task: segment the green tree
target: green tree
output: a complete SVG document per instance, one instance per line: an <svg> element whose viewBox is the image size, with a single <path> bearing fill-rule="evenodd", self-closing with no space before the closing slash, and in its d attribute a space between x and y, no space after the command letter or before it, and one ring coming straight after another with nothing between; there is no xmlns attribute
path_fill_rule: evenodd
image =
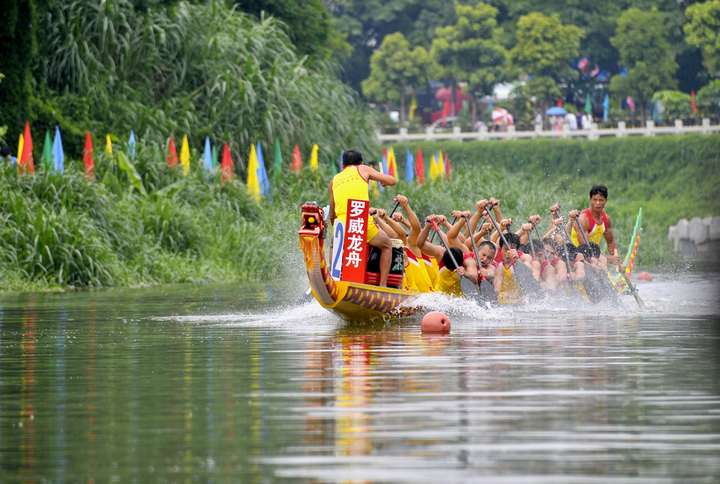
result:
<svg viewBox="0 0 720 484"><path fill-rule="evenodd" d="M670 46L665 36L665 28L663 22L663 15L655 8L648 12L644 12L638 9L628 9L619 18L615 36L611 38L612 45L618 49L622 65L628 69L626 75L619 74L611 78L610 87L611 93L622 98L629 96L640 105L642 118L645 119L645 105L656 91L675 88L677 84L674 74L677 69L677 65L670 50Z"/></svg>
<svg viewBox="0 0 720 484"><path fill-rule="evenodd" d="M435 38L432 42L431 56L444 68L445 74L455 77L458 81L466 83L465 92L470 95L472 119L477 120L477 108L476 95L492 95L494 86L503 80L505 75L504 69L507 57L507 50L499 43L503 32L498 27L496 18L498 13L496 8L480 2L475 6L456 5L457 23L437 29Z"/></svg>
<svg viewBox="0 0 720 484"><path fill-rule="evenodd" d="M720 74L720 0L714 0L703 3L699 3L689 7L686 11L686 15L690 21L684 27L687 43L700 48L702 52L703 57L711 76L716 77Z"/></svg>
<svg viewBox="0 0 720 484"><path fill-rule="evenodd" d="M714 79L700 89L697 94L696 99L697 106L700 108L701 112L708 113L716 113L720 112L720 79Z"/></svg>
<svg viewBox="0 0 720 484"><path fill-rule="evenodd" d="M578 73L571 65L571 61L578 56L578 49L585 32L573 25L563 25L558 14L547 16L537 12L519 18L516 32L517 42L509 54L511 68L528 77L523 88L526 97L535 97L544 109L549 105L551 100L562 96L561 82L577 78Z"/></svg>
<svg viewBox="0 0 720 484"><path fill-rule="evenodd" d="M0 125L8 125L9 139L16 139L22 131L25 121L29 119L30 99L32 92L32 75L31 66L36 47L35 32L37 21L33 0L11 0L4 3L0 10L0 71L6 77L0 85L0 105L2 109L0 116Z"/></svg>
<svg viewBox="0 0 720 484"><path fill-rule="evenodd" d="M439 70L425 48L418 46L411 50L409 41L400 32L385 36L380 48L372 55L370 63L370 76L362 82L362 89L365 96L380 102L391 101L400 101L400 121L402 127L405 122L405 92L408 87L421 85L426 83L429 75Z"/></svg>

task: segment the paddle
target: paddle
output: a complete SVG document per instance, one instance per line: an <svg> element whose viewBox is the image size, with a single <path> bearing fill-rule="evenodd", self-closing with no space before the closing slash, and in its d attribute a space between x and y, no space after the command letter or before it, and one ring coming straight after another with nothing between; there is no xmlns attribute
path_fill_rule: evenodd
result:
<svg viewBox="0 0 720 484"><path fill-rule="evenodd" d="M485 301L493 305L498 304L497 296L495 293L494 288L490 282L486 280L480 280L480 274L478 271L478 278L480 289L480 294ZM472 244L478 267L479 272L481 268L479 254L469 222L466 216L462 216L465 220Z"/></svg>
<svg viewBox="0 0 720 484"><path fill-rule="evenodd" d="M627 276L624 270L621 270L620 264L616 264L616 270L619 272L631 291L631 293L634 297L640 308L644 308L645 304L639 295L636 287L631 282ZM614 254L617 258L618 255L618 251L616 247Z"/></svg>
<svg viewBox="0 0 720 484"><path fill-rule="evenodd" d="M515 275L521 287L526 294L531 294L537 296L544 296L544 293L540 285L534 277L531 270L521 262L518 264L514 264L515 268ZM510 249L508 242L491 213L492 205L488 204L486 210L491 221L496 230L500 235L506 247Z"/></svg>
<svg viewBox="0 0 720 484"><path fill-rule="evenodd" d="M461 289L466 298L482 303L484 300L482 299L477 287L472 281L465 276L460 276ZM449 253L452 260L457 268L462 267L456 260L442 236L438 233L441 242L447 253ZM440 231L436 221L431 221L436 233ZM449 266L447 269L450 270Z"/></svg>
<svg viewBox="0 0 720 484"><path fill-rule="evenodd" d="M538 240L541 240L542 242L543 238L540 235L537 225L534 221L530 220L531 225L532 224L538 238Z"/></svg>
<svg viewBox="0 0 720 484"><path fill-rule="evenodd" d="M528 241L530 245L532 255L533 259L537 259L535 250L534 245L532 239L532 235L530 232L528 235Z"/></svg>
<svg viewBox="0 0 720 484"><path fill-rule="evenodd" d="M430 243L433 243L434 239L434 237L436 234L436 232L433 232L430 237ZM454 225L456 222L457 218L455 216L453 219L452 225Z"/></svg>

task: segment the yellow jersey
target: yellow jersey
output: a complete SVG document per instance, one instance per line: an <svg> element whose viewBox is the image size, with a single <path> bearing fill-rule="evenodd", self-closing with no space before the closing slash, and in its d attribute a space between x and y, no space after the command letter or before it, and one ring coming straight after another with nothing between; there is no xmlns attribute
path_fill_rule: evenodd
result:
<svg viewBox="0 0 720 484"><path fill-rule="evenodd" d="M350 199L369 201L368 186L368 180L364 179L359 172L358 165L351 165L344 168L341 173L335 175L331 183L331 187L335 204L335 217L345 224L347 213L347 204ZM377 234L379 230L372 217L368 216L368 226L366 242L371 240Z"/></svg>

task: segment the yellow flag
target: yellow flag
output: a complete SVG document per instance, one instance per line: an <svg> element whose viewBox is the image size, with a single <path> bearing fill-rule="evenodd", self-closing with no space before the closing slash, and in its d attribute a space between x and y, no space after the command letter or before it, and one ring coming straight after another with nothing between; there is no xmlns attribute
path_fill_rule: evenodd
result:
<svg viewBox="0 0 720 484"><path fill-rule="evenodd" d="M435 181L438 177L437 155L436 153L432 158L430 163L429 172L429 177L430 181Z"/></svg>
<svg viewBox="0 0 720 484"><path fill-rule="evenodd" d="M314 144L311 152L310 167L313 170L317 170L319 166L318 163L318 150L319 148L317 144Z"/></svg>
<svg viewBox="0 0 720 484"><path fill-rule="evenodd" d="M260 200L260 187L257 173L259 167L255 145L253 144L251 148L247 171L247 187L248 193L254 197L258 203Z"/></svg>
<svg viewBox="0 0 720 484"><path fill-rule="evenodd" d="M398 173L396 159L393 147L390 147L388 154L388 174L392 175L394 178L398 179Z"/></svg>
<svg viewBox="0 0 720 484"><path fill-rule="evenodd" d="M111 140L109 135L106 135L106 153L108 156L112 156L113 154L112 145Z"/></svg>
<svg viewBox="0 0 720 484"><path fill-rule="evenodd" d="M180 159L183 170L183 175L187 176L190 166L190 158L189 145L187 135L184 135L181 150Z"/></svg>
<svg viewBox="0 0 720 484"><path fill-rule="evenodd" d="M440 150L438 153L438 170L439 178L441 178L445 177L445 171L444 156L443 154Z"/></svg>
<svg viewBox="0 0 720 484"><path fill-rule="evenodd" d="M22 151L24 146L24 138L23 134L20 134L19 139L18 149L17 156L18 163L19 165L20 161L22 155Z"/></svg>
<svg viewBox="0 0 720 484"><path fill-rule="evenodd" d="M415 96L413 96L411 102L409 109L408 120L411 121L414 119L414 113L417 108L417 101Z"/></svg>

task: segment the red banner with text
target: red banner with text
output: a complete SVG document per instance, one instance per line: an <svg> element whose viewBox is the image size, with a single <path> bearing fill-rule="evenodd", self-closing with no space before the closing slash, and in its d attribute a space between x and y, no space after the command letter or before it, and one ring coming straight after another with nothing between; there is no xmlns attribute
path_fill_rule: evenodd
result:
<svg viewBox="0 0 720 484"><path fill-rule="evenodd" d="M348 199L344 245L343 264L341 280L349 282L364 283L366 267L367 251L367 239L369 201Z"/></svg>

